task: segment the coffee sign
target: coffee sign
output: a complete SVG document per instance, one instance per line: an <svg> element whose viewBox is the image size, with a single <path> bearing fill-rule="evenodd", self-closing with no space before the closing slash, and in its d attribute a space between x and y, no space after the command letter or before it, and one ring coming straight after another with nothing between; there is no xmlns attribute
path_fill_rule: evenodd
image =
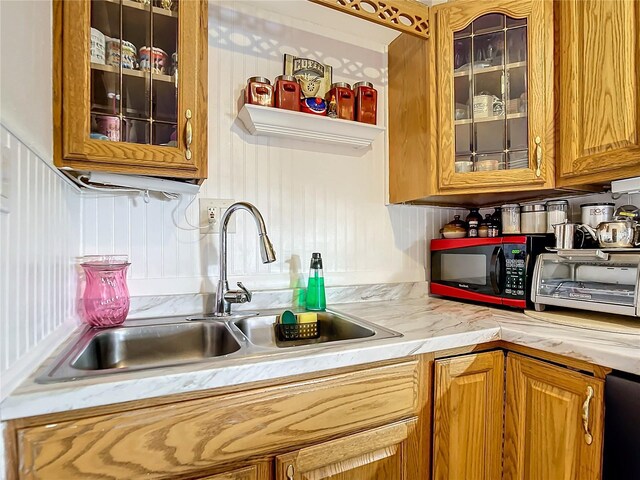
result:
<svg viewBox="0 0 640 480"><path fill-rule="evenodd" d="M297 57L292 56L294 55L284 54L284 75L293 75L301 86L301 98L318 97L324 98L329 90L332 82L332 67L321 63L312 59Z"/></svg>

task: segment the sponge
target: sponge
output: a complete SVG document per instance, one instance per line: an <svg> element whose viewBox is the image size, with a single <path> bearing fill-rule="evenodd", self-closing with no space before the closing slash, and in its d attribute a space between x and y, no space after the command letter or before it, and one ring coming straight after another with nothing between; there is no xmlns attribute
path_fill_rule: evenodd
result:
<svg viewBox="0 0 640 480"><path fill-rule="evenodd" d="M286 324L294 324L298 323L296 316L293 312L289 310L285 310L280 317L280 319L279 323Z"/></svg>
<svg viewBox="0 0 640 480"><path fill-rule="evenodd" d="M298 313L297 316L298 323L301 324L310 323L314 323L318 321L317 314L318 313L312 312L304 312L302 313Z"/></svg>

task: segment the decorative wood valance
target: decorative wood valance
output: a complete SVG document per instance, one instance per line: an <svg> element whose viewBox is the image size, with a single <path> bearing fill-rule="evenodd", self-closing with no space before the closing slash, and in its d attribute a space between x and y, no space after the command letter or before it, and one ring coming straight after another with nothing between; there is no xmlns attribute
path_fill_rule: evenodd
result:
<svg viewBox="0 0 640 480"><path fill-rule="evenodd" d="M386 1L372 0L309 0L315 3L329 7L334 9L402 32L409 33L427 40L430 36L428 12L429 7L414 0L390 0Z"/></svg>

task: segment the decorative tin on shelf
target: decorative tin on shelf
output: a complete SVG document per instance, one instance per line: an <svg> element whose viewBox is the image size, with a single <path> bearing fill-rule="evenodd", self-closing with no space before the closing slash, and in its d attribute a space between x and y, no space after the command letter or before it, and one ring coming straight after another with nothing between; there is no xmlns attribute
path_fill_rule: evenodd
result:
<svg viewBox="0 0 640 480"><path fill-rule="evenodd" d="M254 76L256 77L251 77L247 80L247 84L245 88L245 104L251 104L272 107L274 106L274 91L270 81L266 77Z"/></svg>
<svg viewBox="0 0 640 480"><path fill-rule="evenodd" d="M313 97L300 100L300 110L303 112L322 116L327 115L327 102L323 99L319 97Z"/></svg>
<svg viewBox="0 0 640 480"><path fill-rule="evenodd" d="M311 59L305 58L295 57L286 53L284 56L284 75L291 75L296 78L301 88L301 95L303 98L312 97L320 97L324 98L329 90L332 82L332 67Z"/></svg>

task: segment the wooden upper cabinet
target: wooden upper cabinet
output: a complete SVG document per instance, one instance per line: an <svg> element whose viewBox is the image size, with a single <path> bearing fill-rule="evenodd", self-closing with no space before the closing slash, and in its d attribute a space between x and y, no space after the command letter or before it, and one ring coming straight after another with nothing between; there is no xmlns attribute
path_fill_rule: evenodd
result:
<svg viewBox="0 0 640 480"><path fill-rule="evenodd" d="M78 170L95 170L191 179L207 178L207 0L166 0L163 8L159 2L138 2L127 0L62 1L54 0L55 27L54 56L54 113L55 165Z"/></svg>
<svg viewBox="0 0 640 480"><path fill-rule="evenodd" d="M604 402L604 381L536 360L510 353L507 360L507 382L504 457L504 480L562 479L567 480L593 480L601 478Z"/></svg>
<svg viewBox="0 0 640 480"><path fill-rule="evenodd" d="M419 469L419 455L417 425L417 419L411 419L310 447L276 457L276 480L315 480L328 479L351 480L412 480L420 478Z"/></svg>
<svg viewBox="0 0 640 480"><path fill-rule="evenodd" d="M555 3L556 40L557 60L555 68L558 95L557 102L558 158L557 180L559 186L599 185L606 184L613 180L640 175L640 2L629 0L606 1L602 0L564 0Z"/></svg>
<svg viewBox="0 0 640 480"><path fill-rule="evenodd" d="M388 122L389 146L389 202L394 203L410 202L421 198L430 197L437 193L437 173L435 164L437 149L435 124L434 105L436 96L435 71L435 53L433 49L434 37L427 41L408 34L402 34L389 45L388 58L388 74L389 118Z"/></svg>
<svg viewBox="0 0 640 480"><path fill-rule="evenodd" d="M438 175L440 193L460 193L524 191L554 188L553 74L553 2L546 0L502 0L487 2L462 0L444 4L437 9L435 30L437 55Z"/></svg>
<svg viewBox="0 0 640 480"><path fill-rule="evenodd" d="M502 462L503 409L504 387L504 352L495 351L435 361L435 390L434 403L433 480L477 479L492 480L501 478Z"/></svg>

